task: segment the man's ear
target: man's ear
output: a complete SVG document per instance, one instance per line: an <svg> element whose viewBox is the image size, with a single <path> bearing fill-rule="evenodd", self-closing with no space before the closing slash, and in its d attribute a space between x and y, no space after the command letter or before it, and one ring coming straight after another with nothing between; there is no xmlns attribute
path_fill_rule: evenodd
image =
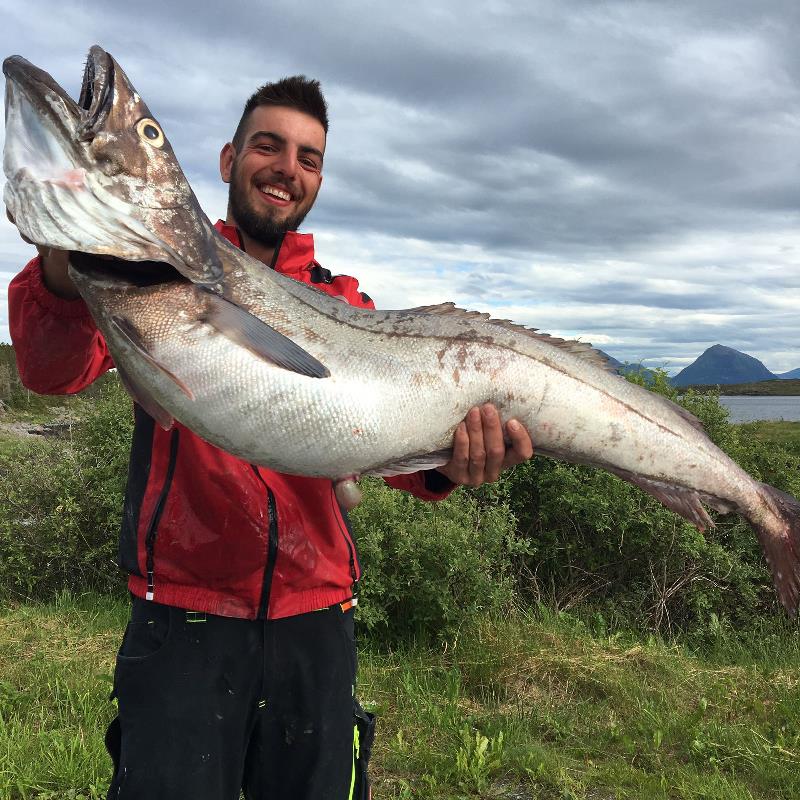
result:
<svg viewBox="0 0 800 800"><path fill-rule="evenodd" d="M229 142L224 145L220 153L220 174L223 182L228 183L230 182L233 165L236 155L236 151L233 145Z"/></svg>

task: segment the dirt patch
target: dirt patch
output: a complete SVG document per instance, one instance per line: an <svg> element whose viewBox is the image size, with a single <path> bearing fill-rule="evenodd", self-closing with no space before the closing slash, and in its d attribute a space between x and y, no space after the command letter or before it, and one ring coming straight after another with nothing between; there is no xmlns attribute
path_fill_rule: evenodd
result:
<svg viewBox="0 0 800 800"><path fill-rule="evenodd" d="M60 437L69 436L74 426L78 421L75 417L63 416L44 423L17 421L4 421L0 418L0 432L20 438L45 437Z"/></svg>

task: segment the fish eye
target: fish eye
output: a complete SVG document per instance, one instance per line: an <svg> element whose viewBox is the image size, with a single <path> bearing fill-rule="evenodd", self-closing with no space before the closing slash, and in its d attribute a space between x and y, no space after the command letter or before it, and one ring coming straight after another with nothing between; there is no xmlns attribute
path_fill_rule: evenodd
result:
<svg viewBox="0 0 800 800"><path fill-rule="evenodd" d="M155 120L148 118L143 118L136 125L136 130L139 136L142 140L155 147L159 148L163 146L165 139L163 132L158 124Z"/></svg>

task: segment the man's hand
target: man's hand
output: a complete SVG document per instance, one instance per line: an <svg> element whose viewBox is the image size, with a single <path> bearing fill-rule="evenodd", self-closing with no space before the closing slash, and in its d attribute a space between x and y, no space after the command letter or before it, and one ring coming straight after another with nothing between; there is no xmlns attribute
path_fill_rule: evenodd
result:
<svg viewBox="0 0 800 800"><path fill-rule="evenodd" d="M79 295L78 291L68 274L69 252L37 244L25 236L20 231L20 237L27 243L35 246L41 258L43 280L47 289L57 296L66 299L76 299ZM6 210L7 218L12 224L16 225L15 219L7 208Z"/></svg>
<svg viewBox="0 0 800 800"><path fill-rule="evenodd" d="M476 487L485 483L496 481L503 470L521 463L533 456L533 446L527 430L516 420L509 420L504 427L509 444L505 442L503 426L496 408L489 403L479 408L472 408L464 421L456 429L453 446L453 456L450 462L436 469L456 484Z"/></svg>

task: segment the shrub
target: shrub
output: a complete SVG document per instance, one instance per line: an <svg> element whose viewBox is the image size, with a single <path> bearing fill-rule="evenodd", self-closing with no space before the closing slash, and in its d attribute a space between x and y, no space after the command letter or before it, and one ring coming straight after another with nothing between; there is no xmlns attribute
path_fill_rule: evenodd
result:
<svg viewBox="0 0 800 800"><path fill-rule="evenodd" d="M41 440L0 458L0 585L9 595L51 600L60 591L119 591L124 584L115 561L132 425L131 402L115 380L103 389L89 414L74 430L70 440ZM374 637L399 638L407 632L418 636L446 636L475 612L498 610L513 595L512 556L520 550L514 538L514 519L504 504L458 492L455 498L438 504L422 503L377 481L364 481L364 501L353 517L366 576L363 582L361 622Z"/></svg>
<svg viewBox="0 0 800 800"><path fill-rule="evenodd" d="M526 578L522 590L527 595L563 608L586 602L599 607L607 615L625 618L625 622L658 629L701 629L724 622L746 624L759 614L779 614L774 589L756 538L749 526L737 516L713 515L718 527L704 535L642 491L604 471L540 458L518 468L505 480L503 490L519 522L521 534L530 542L531 555L525 557ZM740 427L729 424L726 411L716 397L691 393L679 398L662 373L657 374L652 389L684 405L701 419L710 438L755 477L797 495L800 488L800 459L781 448L763 444L744 435Z"/></svg>
<svg viewBox="0 0 800 800"><path fill-rule="evenodd" d="M371 637L392 642L405 636L448 637L476 613L497 612L516 596L562 608L588 604L610 622L667 630L704 631L727 625L751 625L759 616L779 614L774 591L754 534L739 517L715 515L718 527L704 536L643 492L604 471L538 458L505 474L498 483L475 490L460 489L443 503L424 503L373 480L364 481L364 501L352 515L364 571L360 621ZM123 591L124 584L115 562L132 424L131 403L112 375L88 407L90 411L68 440L41 441L0 454L0 593L48 600L61 591ZM688 393L679 401L701 418L712 439L756 478L800 497L800 453L757 440L747 426L733 426L716 397ZM653 389L678 400L662 373L653 378Z"/></svg>
<svg viewBox="0 0 800 800"><path fill-rule="evenodd" d="M496 612L507 606L514 596L513 563L526 548L516 537L514 519L506 504L485 500L460 488L443 502L425 503L375 480L365 479L362 483L364 500L351 515L364 573L361 587L360 622L373 639L392 641L408 635L425 639L446 637L476 614Z"/></svg>
<svg viewBox="0 0 800 800"><path fill-rule="evenodd" d="M74 428L71 438L36 441L23 448L15 448L0 458L0 585L8 595L47 599L64 589L79 593L89 589L105 591L119 590L124 584L116 564L117 545L133 418L130 400L115 381L108 381L84 420Z"/></svg>

